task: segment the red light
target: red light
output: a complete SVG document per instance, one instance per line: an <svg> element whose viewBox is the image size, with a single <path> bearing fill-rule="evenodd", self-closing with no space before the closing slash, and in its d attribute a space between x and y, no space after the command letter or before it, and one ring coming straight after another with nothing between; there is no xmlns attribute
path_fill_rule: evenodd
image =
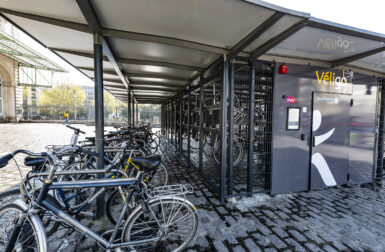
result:
<svg viewBox="0 0 385 252"><path fill-rule="evenodd" d="M279 73L282 74L287 74L288 72L288 66L284 65L281 65L279 68Z"/></svg>

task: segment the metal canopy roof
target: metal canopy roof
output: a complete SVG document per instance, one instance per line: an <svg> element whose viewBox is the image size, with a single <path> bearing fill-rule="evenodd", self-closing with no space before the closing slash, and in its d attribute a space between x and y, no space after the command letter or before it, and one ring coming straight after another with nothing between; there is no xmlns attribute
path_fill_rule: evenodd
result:
<svg viewBox="0 0 385 252"><path fill-rule="evenodd" d="M31 49L19 41L13 38L4 32L0 31L0 53L8 57L13 59L23 66L52 71L59 72L64 72L65 70L53 62L49 60L35 51Z"/></svg>
<svg viewBox="0 0 385 252"><path fill-rule="evenodd" d="M0 11L8 19L65 59L89 77L93 79L93 31L103 35L104 63L104 87L121 100L128 100L127 85L131 86L134 96L138 102L163 102L194 80L209 67L222 59L222 55L228 53L267 59L284 59L286 63L293 59L331 67L346 67L385 78L385 35L362 30L333 23L314 18L307 14L286 9L257 0L166 0L162 1L150 0L116 0L112 1L96 0L0 0Z"/></svg>

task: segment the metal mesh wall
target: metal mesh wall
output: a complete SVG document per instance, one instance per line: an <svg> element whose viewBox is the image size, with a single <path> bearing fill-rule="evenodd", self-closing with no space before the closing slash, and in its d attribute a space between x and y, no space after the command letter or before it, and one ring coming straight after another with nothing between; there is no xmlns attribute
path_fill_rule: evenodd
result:
<svg viewBox="0 0 385 252"><path fill-rule="evenodd" d="M205 84L203 89L204 91L203 123L203 136L202 149L203 153L202 160L202 172L204 177L206 178L214 190L218 189L220 181L220 124L222 80L220 79L216 79Z"/></svg>
<svg viewBox="0 0 385 252"><path fill-rule="evenodd" d="M187 133L188 125L188 92L184 92L182 95L182 152L185 157L187 157L188 153L188 131Z"/></svg>
<svg viewBox="0 0 385 252"><path fill-rule="evenodd" d="M201 77L199 83L191 84L188 90L178 94L166 105L165 112L167 119L166 128L172 143L185 157L190 158L191 163L208 183L210 187L221 195L221 201L226 196L264 191L269 189L270 179L272 128L272 114L273 65L248 58L234 56L230 56L230 60L213 70L210 75L205 78ZM223 130L224 134L223 139L221 133L221 122L222 115L225 122ZM221 153L226 155L225 164L221 166ZM227 99L226 104L221 103L223 94ZM190 114L188 113L189 95L191 100L190 107ZM190 140L190 156L188 150L189 150L188 140ZM225 152L220 152L223 145ZM226 89L222 90L223 84ZM225 143L221 144L222 138Z"/></svg>
<svg viewBox="0 0 385 252"><path fill-rule="evenodd" d="M385 139L384 135L385 131L385 89L384 84L385 86L385 81L380 79L378 89L377 111L377 133L378 131L377 140L377 152L378 150L377 157L377 163L376 176L379 180L380 179L384 177L384 168L385 170L384 163Z"/></svg>
<svg viewBox="0 0 385 252"><path fill-rule="evenodd" d="M232 160L230 160L230 150L228 151L229 155L229 165L227 174L228 178L228 194L232 195L265 191L270 189L271 148L272 140L272 130L273 78L273 65L261 62L251 59L237 57L230 63L230 98L232 98L231 93L233 87L234 91L232 102L233 111L229 110L229 116L230 128L233 124L233 138L230 130L230 136L233 140L229 140L228 144L232 144Z"/></svg>
<svg viewBox="0 0 385 252"><path fill-rule="evenodd" d="M192 89L191 94L191 110L190 141L190 161L198 170L199 164L199 136L200 114L200 97L199 88L194 88Z"/></svg>

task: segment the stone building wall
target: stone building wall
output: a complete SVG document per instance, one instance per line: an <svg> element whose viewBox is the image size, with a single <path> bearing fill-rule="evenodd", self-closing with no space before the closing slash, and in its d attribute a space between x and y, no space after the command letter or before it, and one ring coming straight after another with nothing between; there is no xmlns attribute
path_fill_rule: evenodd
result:
<svg viewBox="0 0 385 252"><path fill-rule="evenodd" d="M12 59L9 58L3 55L0 55L0 73L2 80L2 90L3 110L0 116L0 122L16 122L21 118L22 112L21 114L22 99L19 98L22 94L21 88L17 85L18 81L18 63Z"/></svg>

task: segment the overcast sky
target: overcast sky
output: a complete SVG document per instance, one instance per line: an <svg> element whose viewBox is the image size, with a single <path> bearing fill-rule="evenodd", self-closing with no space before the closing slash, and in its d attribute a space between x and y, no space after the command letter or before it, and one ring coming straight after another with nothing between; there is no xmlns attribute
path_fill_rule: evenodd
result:
<svg viewBox="0 0 385 252"><path fill-rule="evenodd" d="M283 7L303 12L309 13L314 17L338 23L363 29L379 33L385 34L385 0L264 0L264 1Z"/></svg>
<svg viewBox="0 0 385 252"><path fill-rule="evenodd" d="M363 29L379 33L385 34L385 0L322 0L264 0L267 2L290 9L299 11L309 13L314 17L338 23ZM92 81L44 48L30 39L25 38L23 39L26 44L44 55L69 70L70 72L67 79L71 79L74 83L84 85L93 85Z"/></svg>

